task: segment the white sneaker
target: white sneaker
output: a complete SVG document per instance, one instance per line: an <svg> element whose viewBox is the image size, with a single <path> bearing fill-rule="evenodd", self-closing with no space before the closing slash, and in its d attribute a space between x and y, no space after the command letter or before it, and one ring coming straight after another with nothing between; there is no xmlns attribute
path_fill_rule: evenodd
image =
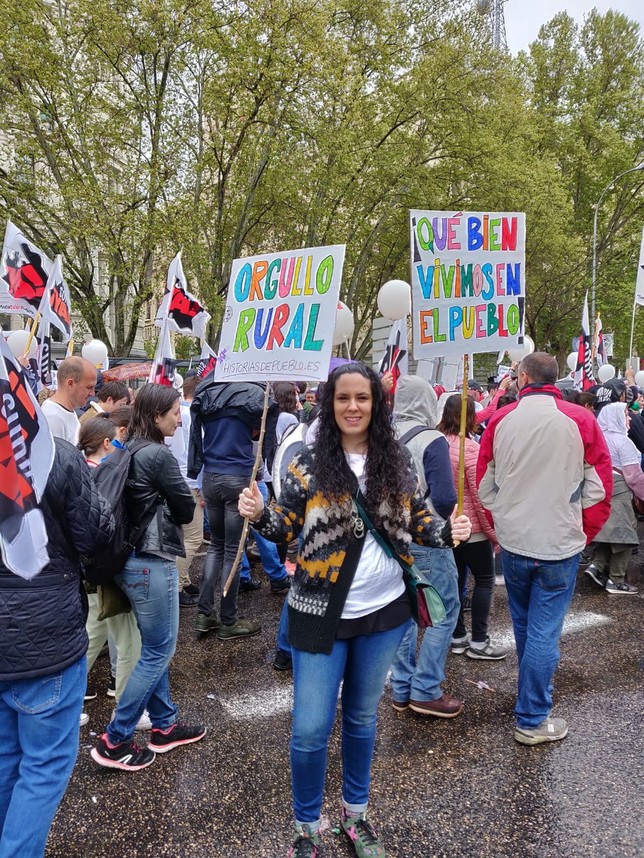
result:
<svg viewBox="0 0 644 858"><path fill-rule="evenodd" d="M83 712L82 712L80 716L80 722L79 726L82 727L86 725L89 721L89 717L87 713Z"/></svg>
<svg viewBox="0 0 644 858"><path fill-rule="evenodd" d="M134 730L145 731L152 729L152 723L147 710L144 710ZM114 720L116 710L112 711L111 721Z"/></svg>
<svg viewBox="0 0 644 858"><path fill-rule="evenodd" d="M152 729L152 723L147 710L145 710L137 723L135 730L147 731Z"/></svg>

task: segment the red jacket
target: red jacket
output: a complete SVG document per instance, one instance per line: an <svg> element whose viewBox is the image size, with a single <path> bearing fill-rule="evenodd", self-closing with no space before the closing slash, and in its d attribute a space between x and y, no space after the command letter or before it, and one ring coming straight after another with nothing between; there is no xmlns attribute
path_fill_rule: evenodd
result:
<svg viewBox="0 0 644 858"><path fill-rule="evenodd" d="M592 413L582 407L564 401L560 391L552 385L529 385L521 390L518 401L499 410L492 416L483 435L477 469L477 481L481 503L491 512L500 545L509 552L544 560L566 559L581 551L587 542L593 539L609 516L613 481L610 457L603 435Z"/></svg>

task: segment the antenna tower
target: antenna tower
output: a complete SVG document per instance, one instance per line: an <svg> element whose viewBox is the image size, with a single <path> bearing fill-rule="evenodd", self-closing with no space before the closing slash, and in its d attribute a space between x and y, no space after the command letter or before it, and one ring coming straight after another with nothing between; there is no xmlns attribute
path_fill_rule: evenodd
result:
<svg viewBox="0 0 644 858"><path fill-rule="evenodd" d="M492 44L495 49L506 51L508 50L505 25L504 12L504 4L507 0L477 0L477 8L481 15L487 18Z"/></svg>

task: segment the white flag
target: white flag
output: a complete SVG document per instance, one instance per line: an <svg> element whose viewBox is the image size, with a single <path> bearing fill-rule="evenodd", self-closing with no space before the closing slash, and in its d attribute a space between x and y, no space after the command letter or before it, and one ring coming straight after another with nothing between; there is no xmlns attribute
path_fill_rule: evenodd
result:
<svg viewBox="0 0 644 858"><path fill-rule="evenodd" d="M49 562L47 547L48 539L43 515L38 506L45 488L55 453L54 441L48 425L16 359L9 349L0 332L0 548L5 565L16 574L26 579L34 578Z"/></svg>
<svg viewBox="0 0 644 858"><path fill-rule="evenodd" d="M635 302L641 305L644 305L644 230L643 228L638 266L637 271L635 293Z"/></svg>
<svg viewBox="0 0 644 858"><path fill-rule="evenodd" d="M55 263L26 238L22 232L9 220L6 227L0 267L0 312L12 314L19 313L33 318L36 314L50 274Z"/></svg>
<svg viewBox="0 0 644 858"><path fill-rule="evenodd" d="M206 328L210 315L196 298L187 290L187 283L183 270L181 260L181 253L178 253L169 266L165 291L163 299L156 316L155 324L161 328L167 322L168 330L183 334L198 337L203 341L206 337Z"/></svg>

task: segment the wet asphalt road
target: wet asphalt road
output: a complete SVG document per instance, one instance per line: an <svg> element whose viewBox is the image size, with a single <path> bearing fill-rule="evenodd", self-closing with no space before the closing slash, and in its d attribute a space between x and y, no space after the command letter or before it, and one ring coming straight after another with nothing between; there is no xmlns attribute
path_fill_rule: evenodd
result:
<svg viewBox="0 0 644 858"><path fill-rule="evenodd" d="M643 775L644 771L644 662L643 641L644 598L609 595L599 591L581 571L561 645L562 660L557 676L554 714L567 718L571 730L564 741L529 749L513 741L513 710L517 663L514 651L503 662L482 662L455 655L448 656L446 692L466 701L462 716L449 721L392 712L388 686L380 707L370 809L372 822L381 835L390 858L477 856L495 858L594 856L625 858L644 855ZM261 590L239 596L242 614L263 621L263 634L246 641L220 642L212 635L197 640L194 630L195 609L182 609L178 650L171 668L171 688L183 719L208 725L204 741L158 757L150 768L132 775L98 768L88 751L110 716L113 701L105 695L109 669L107 658L98 659L90 677L100 697L85 705L91 722L81 730L79 757L70 785L52 827L46 858L284 858L292 835L288 757L292 677L271 668L282 598L271 594L265 579ZM332 833L340 812L340 749L337 723L330 745L320 858L338 858L355 854L344 837ZM504 586L496 586L490 628L493 639L513 642ZM644 587L644 549L631 563L630 580ZM478 680L484 680L494 691L477 688ZM192 567L196 579L202 557Z"/></svg>

